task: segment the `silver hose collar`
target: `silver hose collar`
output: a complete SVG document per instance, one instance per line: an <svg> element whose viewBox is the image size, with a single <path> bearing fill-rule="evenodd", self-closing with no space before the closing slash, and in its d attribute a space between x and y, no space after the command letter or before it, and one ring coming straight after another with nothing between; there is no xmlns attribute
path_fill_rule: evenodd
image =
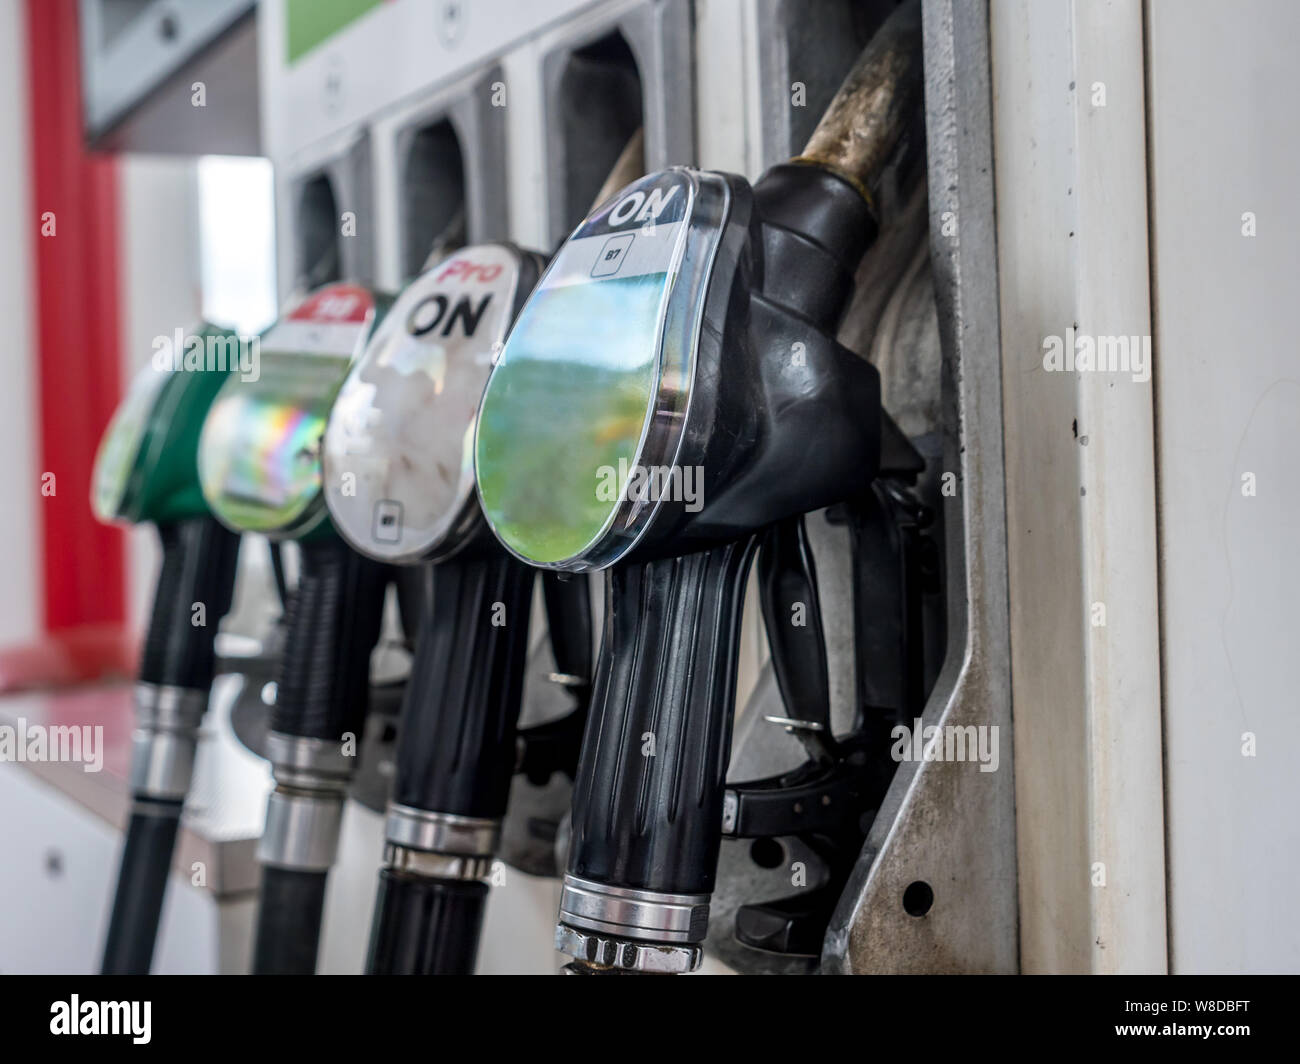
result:
<svg viewBox="0 0 1300 1064"><path fill-rule="evenodd" d="M697 969L702 964L703 951L699 945L665 945L644 943L574 928L562 923L556 927L555 949L583 963L564 966L563 974L600 974L600 969L608 969L612 974L631 973L658 974L686 974Z"/></svg>
<svg viewBox="0 0 1300 1064"><path fill-rule="evenodd" d="M277 732L268 733L263 754L272 764L274 777L278 785L302 789L345 790L354 771L357 758L345 754L340 740L326 740Z"/></svg>
<svg viewBox="0 0 1300 1064"><path fill-rule="evenodd" d="M387 841L395 846L440 854L489 858L495 854L500 840L501 823L498 819L469 817L431 811L389 802L385 831Z"/></svg>
<svg viewBox="0 0 1300 1064"><path fill-rule="evenodd" d="M384 862L386 867L396 872L432 879L467 881L484 881L490 878L494 857L436 853L410 849L389 843L385 845Z"/></svg>
<svg viewBox="0 0 1300 1064"><path fill-rule="evenodd" d="M135 689L135 728L132 735L132 756L129 782L133 795L159 800L183 800L187 795L193 775L200 726L208 701L208 691L139 682Z"/></svg>
<svg viewBox="0 0 1300 1064"><path fill-rule="evenodd" d="M278 787L269 796L264 831L257 850L257 857L262 864L303 871L327 871L333 864L338 852L344 802L344 793L326 791L304 792Z"/></svg>
<svg viewBox="0 0 1300 1064"><path fill-rule="evenodd" d="M629 939L658 943L691 944L703 941L707 931L710 894L676 894L617 887L565 874L559 914L562 925Z"/></svg>

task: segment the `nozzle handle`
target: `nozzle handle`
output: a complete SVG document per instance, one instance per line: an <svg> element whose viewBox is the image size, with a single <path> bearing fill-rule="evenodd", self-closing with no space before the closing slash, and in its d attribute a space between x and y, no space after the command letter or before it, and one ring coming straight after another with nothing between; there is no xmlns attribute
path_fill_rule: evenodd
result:
<svg viewBox="0 0 1300 1064"><path fill-rule="evenodd" d="M752 536L693 554L619 566L607 571L604 635L574 794L569 874L608 886L678 894L703 894L712 890L721 838L723 793L729 754L744 586L756 541Z"/></svg>
<svg viewBox="0 0 1300 1064"><path fill-rule="evenodd" d="M206 514L157 527L162 549L162 563L138 673L141 682L159 686L208 691L214 672L214 643L220 620L230 610L240 537Z"/></svg>
<svg viewBox="0 0 1300 1064"><path fill-rule="evenodd" d="M549 639L557 671L580 699L591 683L593 654L590 592L587 578L580 574L564 574L548 571L542 574L543 598L548 625Z"/></svg>
<svg viewBox="0 0 1300 1064"><path fill-rule="evenodd" d="M423 600L418 642L402 705L394 802L417 809L469 817L498 818L504 815L515 761L515 741L528 645L529 614L534 571L495 546L486 556L463 560L456 558L433 566L431 595Z"/></svg>

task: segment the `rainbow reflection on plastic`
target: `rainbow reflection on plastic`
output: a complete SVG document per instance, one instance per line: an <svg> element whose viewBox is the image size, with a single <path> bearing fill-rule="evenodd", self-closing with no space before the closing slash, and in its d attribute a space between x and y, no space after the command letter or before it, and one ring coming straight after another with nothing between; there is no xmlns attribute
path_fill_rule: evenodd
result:
<svg viewBox="0 0 1300 1064"><path fill-rule="evenodd" d="M330 285L312 294L271 329L262 340L260 375L254 382L231 376L214 402L204 426L199 453L199 472L205 498L218 518L233 529L279 536L303 535L324 520L325 512L321 491L321 441L328 413L354 356L360 349L374 319L374 298L366 289L351 285Z"/></svg>

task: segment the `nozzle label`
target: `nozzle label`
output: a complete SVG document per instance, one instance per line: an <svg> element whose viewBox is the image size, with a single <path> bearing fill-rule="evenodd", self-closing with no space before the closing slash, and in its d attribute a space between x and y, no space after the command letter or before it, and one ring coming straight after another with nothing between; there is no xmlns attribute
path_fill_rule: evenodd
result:
<svg viewBox="0 0 1300 1064"><path fill-rule="evenodd" d="M295 307L268 331L262 341L263 350L278 350L304 354L351 358L364 340L374 308L373 294L361 286L346 284L333 284L313 293Z"/></svg>
<svg viewBox="0 0 1300 1064"><path fill-rule="evenodd" d="M685 252L695 192L688 173L669 170L636 181L585 221L567 242L522 311L482 400L477 448L478 484L484 512L498 537L517 554L534 562L555 563L578 558L612 526L624 497L608 490L614 471L638 467L640 447L666 371L661 355L664 321Z"/></svg>
<svg viewBox="0 0 1300 1064"><path fill-rule="evenodd" d="M324 440L325 496L336 526L356 549L382 560L407 560L437 550L463 508L473 500L472 437L479 399L510 322L520 267L516 251L499 244L464 249L426 271L406 288L348 376L331 413Z"/></svg>
<svg viewBox="0 0 1300 1064"><path fill-rule="evenodd" d="M222 387L206 419L200 444L198 466L205 499L222 522L239 530L281 534L309 529L322 517L320 442L329 408L349 365L365 341L377 308L372 292L353 284L332 284L315 291L293 307L262 338L261 378L250 383L233 377Z"/></svg>
<svg viewBox="0 0 1300 1064"><path fill-rule="evenodd" d="M678 172L666 171L644 179L630 186L606 208L589 217L565 244L542 287L549 288L617 278L636 278L668 274L673 268L689 210L690 193L688 179Z"/></svg>

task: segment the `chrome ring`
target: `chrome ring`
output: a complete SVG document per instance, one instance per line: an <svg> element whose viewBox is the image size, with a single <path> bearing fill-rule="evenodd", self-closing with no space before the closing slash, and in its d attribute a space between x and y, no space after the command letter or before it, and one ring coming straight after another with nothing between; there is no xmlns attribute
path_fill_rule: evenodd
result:
<svg viewBox="0 0 1300 1064"><path fill-rule="evenodd" d="M490 857L496 852L501 832L501 822L497 819L468 817L426 810L390 802L388 808L385 834L388 842L400 847L440 854Z"/></svg>
<svg viewBox="0 0 1300 1064"><path fill-rule="evenodd" d="M277 788L268 798L265 827L257 849L257 858L263 864L297 870L326 871L333 865L338 849L344 804L342 794L321 793L311 794L296 793Z"/></svg>
<svg viewBox="0 0 1300 1064"><path fill-rule="evenodd" d="M616 887L566 874L560 904L560 921L574 928L659 943L696 943L703 940L707 931L710 894L676 894Z"/></svg>
<svg viewBox="0 0 1300 1064"><path fill-rule="evenodd" d="M326 740L271 731L267 736L263 755L271 761L276 783L307 788L345 788L354 770L355 758L344 754L341 740Z"/></svg>
<svg viewBox="0 0 1300 1064"><path fill-rule="evenodd" d="M494 861L491 856L479 856L436 853L410 849L388 843L384 852L384 863L391 870L424 878L467 881L480 881L489 879Z"/></svg>
<svg viewBox="0 0 1300 1064"><path fill-rule="evenodd" d="M188 688L140 683L135 687L136 725L132 735L132 754L129 782L132 793L137 796L160 800L184 800L193 778L200 724L208 702L207 692Z"/></svg>
<svg viewBox="0 0 1300 1064"><path fill-rule="evenodd" d="M134 685L136 727L155 730L187 731L198 727L208 706L209 694L206 690L141 682Z"/></svg>

